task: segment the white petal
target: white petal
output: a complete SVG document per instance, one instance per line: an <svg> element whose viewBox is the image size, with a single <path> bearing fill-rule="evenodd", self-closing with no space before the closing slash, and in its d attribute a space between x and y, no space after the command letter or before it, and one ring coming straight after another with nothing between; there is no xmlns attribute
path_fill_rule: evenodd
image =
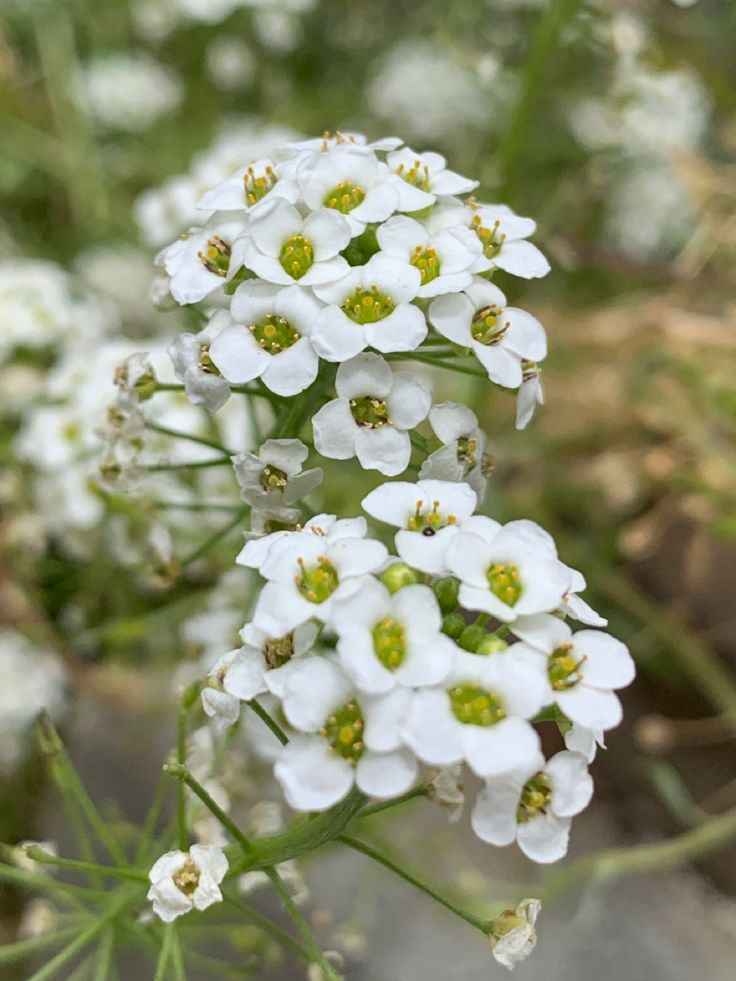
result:
<svg viewBox="0 0 736 981"><path fill-rule="evenodd" d="M363 329L366 342L383 353L397 352L414 350L420 345L427 335L428 330L423 312L417 307L409 303L400 303L389 317L375 323L366 324Z"/></svg>
<svg viewBox="0 0 736 981"><path fill-rule="evenodd" d="M546 654L550 654L558 647L569 642L572 636L572 632L567 624L560 617L549 614L537 614L532 616L521 616L514 622L513 631L516 636L531 646Z"/></svg>
<svg viewBox="0 0 736 981"><path fill-rule="evenodd" d="M513 275L527 279L544 277L550 270L549 262L537 247L525 240L505 242L498 255L493 258L494 265Z"/></svg>
<svg viewBox="0 0 736 981"><path fill-rule="evenodd" d="M457 533L448 547L446 559L448 568L465 583L483 590L488 590L488 583L487 572L493 561L493 546L478 535L467 531L463 527Z"/></svg>
<svg viewBox="0 0 736 981"><path fill-rule="evenodd" d="M350 226L343 216L330 209L323 208L311 213L304 221L303 234L313 243L315 263L320 264L341 252L349 244L351 237Z"/></svg>
<svg viewBox="0 0 736 981"><path fill-rule="evenodd" d="M273 356L262 375L263 380L267 387L277 395L289 397L300 393L310 386L317 376L319 364L319 360L308 338L303 337L287 350Z"/></svg>
<svg viewBox="0 0 736 981"><path fill-rule="evenodd" d="M403 529L415 512L416 505L427 506L429 503L428 495L422 490L421 485L404 481L386 482L376 488L363 498L361 505L368 514L380 521Z"/></svg>
<svg viewBox="0 0 736 981"><path fill-rule="evenodd" d="M572 817L586 808L590 802L593 792L593 782L587 768L587 760L580 754L565 750L558 753L550 759L544 767L544 771L550 779L552 790L551 810L559 817Z"/></svg>
<svg viewBox="0 0 736 981"><path fill-rule="evenodd" d="M326 720L336 708L348 701L352 694L352 687L346 675L334 662L325 658L305 658L299 662L299 667L292 672L287 682L283 703L284 714L291 725L305 732L315 732L322 728Z"/></svg>
<svg viewBox="0 0 736 981"><path fill-rule="evenodd" d="M607 731L618 726L622 718L622 708L618 697L612 692L589 688L583 684L579 684L574 688L565 692L558 692L556 698L558 705L571 721L588 729Z"/></svg>
<svg viewBox="0 0 736 981"><path fill-rule="evenodd" d="M582 630L573 635L573 651L576 658L585 657L586 659L582 666L582 674L585 684L595 687L617 689L627 686L635 679L635 666L627 647L618 640L603 632L591 630Z"/></svg>
<svg viewBox="0 0 736 981"><path fill-rule="evenodd" d="M478 776L485 778L505 775L515 770L522 770L528 767L538 756L540 749L539 736L532 726L527 722L515 717L509 717L490 727L463 725L462 742L465 756L469 765Z"/></svg>
<svg viewBox="0 0 736 981"><path fill-rule="evenodd" d="M413 696L413 692L398 686L386 694L374 696L364 696L361 701L365 720L364 741L369 750L380 752L388 752L396 750L402 743L401 734Z"/></svg>
<svg viewBox="0 0 736 981"><path fill-rule="evenodd" d="M431 391L424 380L412 372L398 371L393 374L393 386L387 400L389 415L394 425L400 429L409 430L417 426L422 420L426 418L431 406Z"/></svg>
<svg viewBox="0 0 736 981"><path fill-rule="evenodd" d="M315 448L323 456L333 459L348 460L355 455L356 443L360 430L352 414L348 400L344 398L339 398L325 404L314 416L312 422Z"/></svg>
<svg viewBox="0 0 736 981"><path fill-rule="evenodd" d="M545 330L541 323L530 314L523 310L507 306L503 314L504 321L510 325L502 341L507 348L525 359L537 362L543 360L547 353L547 342Z"/></svg>
<svg viewBox="0 0 736 981"><path fill-rule="evenodd" d="M404 530L398 531L395 537L395 546L400 557L408 564L421 571L436 575L442 575L448 571L446 555L449 545L458 530L456 526L448 526L441 529L431 536L426 536L420 532Z"/></svg>
<svg viewBox="0 0 736 981"><path fill-rule="evenodd" d="M481 840L496 846L505 846L515 841L517 829L516 813L522 788L519 780L512 777L497 778L487 785L479 792L471 814L471 824L474 832Z"/></svg>
<svg viewBox="0 0 736 981"><path fill-rule="evenodd" d="M474 412L463 404L451 402L445 402L433 406L429 413L429 421L435 434L442 443L446 444L468 435L478 428L478 419Z"/></svg>
<svg viewBox="0 0 736 981"><path fill-rule="evenodd" d="M315 321L311 339L312 344L319 356L330 362L336 362L348 360L361 352L367 345L367 341L364 335L362 327L347 317L338 306L327 306Z"/></svg>
<svg viewBox="0 0 736 981"><path fill-rule="evenodd" d="M567 853L571 820L570 818L560 818L551 813L537 816L519 826L517 834L518 845L527 857L540 864L546 864L558 861Z"/></svg>
<svg viewBox="0 0 736 981"><path fill-rule="evenodd" d="M296 736L284 747L274 766L274 774L279 781L290 806L301 811L324 811L345 797L353 786L353 769L347 761L331 750L327 743L320 736L304 737Z"/></svg>
<svg viewBox="0 0 736 981"><path fill-rule="evenodd" d="M294 206L283 200L275 200L274 205L266 212L251 221L249 231L252 238L259 250L271 257L278 258L285 241L302 231L302 217Z"/></svg>
<svg viewBox="0 0 736 981"><path fill-rule="evenodd" d="M232 384L243 384L263 374L271 360L271 356L258 345L247 328L236 325L227 328L219 334L211 344L209 353L213 362L226 380Z"/></svg>
<svg viewBox="0 0 736 981"><path fill-rule="evenodd" d="M357 764L356 773L356 783L365 794L380 799L388 799L399 796L409 790L417 777L417 762L413 755L406 750L398 750L392 753L380 754L369 751L364 754Z"/></svg>
<svg viewBox="0 0 736 981"><path fill-rule="evenodd" d="M366 469L374 469L386 476L395 476L407 469L411 454L411 442L407 433L387 425L377 429L359 428L355 439L355 453L361 465Z"/></svg>
<svg viewBox="0 0 736 981"><path fill-rule="evenodd" d="M335 387L339 396L348 399L369 396L381 399L386 398L391 391L394 380L394 376L388 363L379 355L369 352L365 352L340 364L336 374Z"/></svg>
<svg viewBox="0 0 736 981"><path fill-rule="evenodd" d="M403 737L406 743L421 760L434 766L444 766L459 762L463 759L462 726L454 717L451 711L448 693L442 689L421 689L414 694L403 729Z"/></svg>
<svg viewBox="0 0 736 981"><path fill-rule="evenodd" d="M462 346L469 346L472 339L470 328L475 309L473 302L464 292L460 294L446 294L435 299L430 306L428 316L431 324L441 335Z"/></svg>

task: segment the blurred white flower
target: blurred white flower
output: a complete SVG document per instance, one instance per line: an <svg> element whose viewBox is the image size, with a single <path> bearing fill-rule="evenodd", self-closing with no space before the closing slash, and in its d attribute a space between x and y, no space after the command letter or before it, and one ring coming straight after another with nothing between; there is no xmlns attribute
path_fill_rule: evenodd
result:
<svg viewBox="0 0 736 981"><path fill-rule="evenodd" d="M75 80L74 93L81 108L90 115L99 126L105 129L138 132L147 129L160 118L174 112L182 102L184 91L180 78L173 70L161 64L143 51L121 52L123 51L94 57L80 68Z"/></svg>

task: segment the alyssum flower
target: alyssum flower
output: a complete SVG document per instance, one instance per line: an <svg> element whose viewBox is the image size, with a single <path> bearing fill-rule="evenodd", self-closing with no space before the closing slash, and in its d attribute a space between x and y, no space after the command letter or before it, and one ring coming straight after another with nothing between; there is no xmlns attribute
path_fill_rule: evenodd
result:
<svg viewBox="0 0 736 981"><path fill-rule="evenodd" d="M478 426L478 419L474 412L464 405L452 402L446 402L433 406L429 412L428 420L436 437L443 445L428 456L419 470L420 480L433 479L468 483L475 492L480 502L484 499L486 487L486 479L491 465L486 456L486 433Z"/></svg>
<svg viewBox="0 0 736 981"><path fill-rule="evenodd" d="M417 764L413 754L401 745L398 728L406 706L406 697L401 690L382 696L369 696L357 692L341 668L328 657L305 659L287 680L282 701L284 713L290 724L302 734L291 738L280 753L273 770L291 806L302 811L325 810L346 796L354 784L371 797L394 798L408 790L416 778Z"/></svg>
<svg viewBox="0 0 736 981"><path fill-rule="evenodd" d="M411 452L409 432L427 416L431 403L431 393L426 383L412 372L400 371L394 372L381 356L370 353L363 353L341 364L337 371L335 385L338 398L324 405L312 419L315 447L323 456L335 459L348 459L356 455L363 468L377 470L387 476L394 476L404 471L409 463Z"/></svg>
<svg viewBox="0 0 736 981"><path fill-rule="evenodd" d="M242 499L264 514L279 516L290 510L290 506L307 496L322 482L323 472L321 468L303 470L302 466L308 456L309 451L306 445L297 439L270 439L265 441L256 453L246 451L231 457Z"/></svg>
<svg viewBox="0 0 736 981"><path fill-rule="evenodd" d="M192 845L188 852L178 850L165 853L154 864L149 873L151 884L148 895L157 916L165 922L170 922L193 909L203 910L223 899L219 886L228 870L228 861L221 848L213 845Z"/></svg>

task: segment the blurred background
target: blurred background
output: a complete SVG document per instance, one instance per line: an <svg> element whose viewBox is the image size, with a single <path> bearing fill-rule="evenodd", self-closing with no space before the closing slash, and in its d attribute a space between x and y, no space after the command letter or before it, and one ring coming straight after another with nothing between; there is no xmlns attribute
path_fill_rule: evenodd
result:
<svg viewBox="0 0 736 981"><path fill-rule="evenodd" d="M514 431L514 398L475 379L436 378L437 396L467 400L488 432L495 467L485 509L499 519L532 516L556 535L563 559L586 572L589 599L633 650L640 674L624 698L627 716L593 766L598 791L590 809L574 822L570 868L578 857L693 831L736 807L736 291L736 86L734 79L735 4L728 0L100 0L0 0L0 606L0 841L52 837L64 855L69 832L34 748L31 723L42 705L57 719L83 777L113 822L141 821L173 737L174 691L232 645L247 612L251 582L232 562L241 538L226 513L196 511L203 494L227 507L238 496L230 474L158 472L131 496L99 481L99 421L113 392L112 370L131 351L145 349L163 365L168 340L192 325L187 312L152 307L153 255L196 221L200 193L291 137L340 130L401 136L414 150L439 149L454 170L481 179L480 200L502 201L539 222L536 240L554 267L545 281L502 280L510 302L533 312L547 328L551 350L542 373L547 403L524 433ZM598 864L589 877L541 872L512 850L490 850L422 803L407 818L376 820L373 832L424 874L480 899L500 903L549 884L537 955L518 970L518 977L681 980L732 978L736 954L736 839L724 834L717 853L693 861L687 846L659 867L629 877ZM358 859L331 853L306 869L315 928L347 957L350 981L468 981L501 974L476 936ZM161 406L146 436L150 459L195 459L199 447L170 446L161 428L210 430L212 423L173 394ZM12 887L0 894L0 943L37 930L45 912ZM342 463L323 488L322 509L359 507L351 467ZM232 792L244 808L264 794L258 768ZM245 446L255 436L245 419L226 413L220 427ZM275 962L253 977L301 978L300 969ZM217 547L198 556L200 542L221 532ZM148 976L134 961L124 979Z"/></svg>

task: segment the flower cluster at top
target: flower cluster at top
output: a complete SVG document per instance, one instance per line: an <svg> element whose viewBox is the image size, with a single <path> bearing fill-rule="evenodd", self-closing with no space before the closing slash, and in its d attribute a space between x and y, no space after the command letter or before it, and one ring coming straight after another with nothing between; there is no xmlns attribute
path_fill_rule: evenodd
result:
<svg viewBox="0 0 736 981"><path fill-rule="evenodd" d="M281 739L272 754L274 773L290 806L301 812L325 812L356 791L381 801L400 797L418 786L456 812L463 805L462 766L484 781L472 808L471 823L479 838L496 845L517 843L532 860L551 863L566 854L571 818L586 807L594 790L588 768L604 735L622 720L618 690L631 683L635 667L625 646L602 629L607 623L581 597L586 579L559 559L553 538L530 519L501 523L481 513L488 474L485 435L469 406L447 401L434 405L430 384L414 370L395 370L394 361L463 368L520 393L518 424L525 425L541 397L537 364L547 352L544 329L532 315L511 306L491 278L495 271L531 278L546 274L549 264L528 238L536 226L503 206L482 204L470 196L477 183L452 171L436 153L418 153L390 138L371 144L355 134L293 143L269 158L243 167L201 198L207 221L159 253L172 297L181 304L204 303L207 323L198 334L181 334L169 348L175 370L191 402L216 413L235 392L266 400L273 411L273 428L259 446L231 457L252 524L236 563L255 571L263 580L238 648L218 656L202 694L203 708L220 730L237 723L243 701L271 711L270 728ZM394 528L394 553L369 532L367 518L317 514L304 503L324 479L315 457L358 462L386 477L417 476L384 482L362 498L362 508L380 529ZM566 747L545 760L537 724L557 723ZM298 438L309 421L313 446Z"/></svg>
<svg viewBox="0 0 736 981"><path fill-rule="evenodd" d="M158 261L168 276L171 295L179 304L208 303L211 319L197 336L185 335L176 343L175 361L192 399L215 411L227 398L231 388L259 379L276 395L290 397L307 389L316 379L322 362L344 365L338 402L320 420L319 452L342 460L352 455L351 419L362 431L360 442L377 444L377 452L356 454L367 467L398 454L405 431L420 421L394 417L387 401L394 387L394 403L410 404L403 375L392 375L385 359L421 350L473 357L495 384L520 391L519 426L526 424L541 396L537 365L547 353L543 326L529 313L508 305L505 295L490 279L496 269L527 279L546 275L550 266L528 237L536 230L532 219L519 217L504 205L482 204L470 196L478 183L451 171L438 153L418 153L393 138L369 144L360 136L352 134L291 143L271 157L246 165L201 197L203 226L192 228L159 254ZM402 472L397 459L376 467L388 476ZM367 348L380 353L367 360L358 358Z"/></svg>

